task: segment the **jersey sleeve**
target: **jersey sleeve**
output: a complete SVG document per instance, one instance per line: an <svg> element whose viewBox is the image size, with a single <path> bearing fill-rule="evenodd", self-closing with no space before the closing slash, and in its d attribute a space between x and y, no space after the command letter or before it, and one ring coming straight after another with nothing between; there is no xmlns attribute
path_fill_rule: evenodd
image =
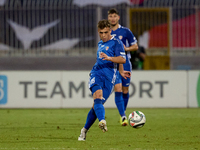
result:
<svg viewBox="0 0 200 150"><path fill-rule="evenodd" d="M116 42L115 49L115 54L116 58L117 56L121 56L126 59L126 56L123 44L121 41L122 40L116 39L116 40L115 44Z"/></svg>
<svg viewBox="0 0 200 150"><path fill-rule="evenodd" d="M130 29L127 28L127 36L128 42L130 46L136 44L137 43L137 39L136 38L130 30Z"/></svg>

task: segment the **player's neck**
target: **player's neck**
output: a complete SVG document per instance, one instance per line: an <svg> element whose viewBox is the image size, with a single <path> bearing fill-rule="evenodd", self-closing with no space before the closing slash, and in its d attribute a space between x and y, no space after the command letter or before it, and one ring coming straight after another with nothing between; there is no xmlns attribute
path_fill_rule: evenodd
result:
<svg viewBox="0 0 200 150"><path fill-rule="evenodd" d="M117 23L116 25L112 26L111 27L112 30L114 31L118 29L119 28L119 24Z"/></svg>
<svg viewBox="0 0 200 150"><path fill-rule="evenodd" d="M109 40L111 40L113 36L111 34Z"/></svg>

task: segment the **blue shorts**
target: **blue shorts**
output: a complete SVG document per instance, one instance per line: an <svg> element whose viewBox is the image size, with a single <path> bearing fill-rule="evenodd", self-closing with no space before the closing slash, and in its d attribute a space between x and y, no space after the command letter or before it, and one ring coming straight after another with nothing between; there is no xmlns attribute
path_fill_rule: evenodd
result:
<svg viewBox="0 0 200 150"><path fill-rule="evenodd" d="M110 81L104 76L103 76L96 74L92 74L90 75L89 84L89 88L91 91L93 96L94 92L95 92L100 89L103 91L103 102L102 100L103 104L104 104L110 95L113 89L113 83Z"/></svg>
<svg viewBox="0 0 200 150"><path fill-rule="evenodd" d="M115 85L121 83L122 83L122 86L127 87L130 85L130 78L124 79L119 72L118 70L116 73L116 80L114 84Z"/></svg>

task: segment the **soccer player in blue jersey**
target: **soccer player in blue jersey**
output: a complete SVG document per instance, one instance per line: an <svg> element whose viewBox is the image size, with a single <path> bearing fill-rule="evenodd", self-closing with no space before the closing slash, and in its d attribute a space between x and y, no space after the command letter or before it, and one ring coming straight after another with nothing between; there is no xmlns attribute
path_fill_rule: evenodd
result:
<svg viewBox="0 0 200 150"><path fill-rule="evenodd" d="M120 20L119 12L115 9L113 8L108 11L108 20L111 25L111 29L112 29L111 35L115 36L115 37L120 39L123 43L126 54L126 62L127 63L123 64L123 69L126 71L130 71L130 73L132 69L132 65L130 60L131 56L130 51L137 51L138 47L137 42L137 40L133 34L128 28L124 27L119 24L119 18ZM125 113L127 106L129 98L129 92L130 78L128 78L124 79L120 74L121 73L117 72L117 76L114 88L115 94L115 102L119 112L120 116L120 122L122 126L127 126L128 124L127 118Z"/></svg>
<svg viewBox="0 0 200 150"><path fill-rule="evenodd" d="M110 23L106 20L102 20L100 21L99 21L97 26L98 28L98 32L101 40L98 44L97 57L96 62L92 69L90 73L89 87L92 93L92 94L94 101L93 105L87 116L86 122L84 126L81 130L81 133L79 137L78 136L78 141L85 141L86 137L86 134L89 129L98 117L99 123L99 127L103 132L107 131L107 127L105 119L105 110L103 105L106 101L110 95L114 86L115 81L116 77L116 63L120 63L122 64L126 62L126 57L124 49L123 44L120 40L115 38L111 36L111 32Z"/></svg>

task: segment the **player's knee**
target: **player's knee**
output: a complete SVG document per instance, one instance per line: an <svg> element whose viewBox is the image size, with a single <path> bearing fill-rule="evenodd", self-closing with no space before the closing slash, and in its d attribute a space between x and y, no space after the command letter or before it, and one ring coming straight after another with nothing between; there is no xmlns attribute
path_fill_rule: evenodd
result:
<svg viewBox="0 0 200 150"><path fill-rule="evenodd" d="M94 99L102 99L102 95L96 95Z"/></svg>
<svg viewBox="0 0 200 150"><path fill-rule="evenodd" d="M93 98L96 99L102 99L102 90L98 90L93 94Z"/></svg>
<svg viewBox="0 0 200 150"><path fill-rule="evenodd" d="M127 90L123 90L123 94L128 94L129 91Z"/></svg>
<svg viewBox="0 0 200 150"><path fill-rule="evenodd" d="M122 92L122 89L115 89L115 92Z"/></svg>
<svg viewBox="0 0 200 150"><path fill-rule="evenodd" d="M124 87L122 88L123 90L123 94L127 94L129 92L129 88L128 87Z"/></svg>
<svg viewBox="0 0 200 150"><path fill-rule="evenodd" d="M122 92L122 86L120 84L116 84L118 85L115 85L114 90L116 92Z"/></svg>

